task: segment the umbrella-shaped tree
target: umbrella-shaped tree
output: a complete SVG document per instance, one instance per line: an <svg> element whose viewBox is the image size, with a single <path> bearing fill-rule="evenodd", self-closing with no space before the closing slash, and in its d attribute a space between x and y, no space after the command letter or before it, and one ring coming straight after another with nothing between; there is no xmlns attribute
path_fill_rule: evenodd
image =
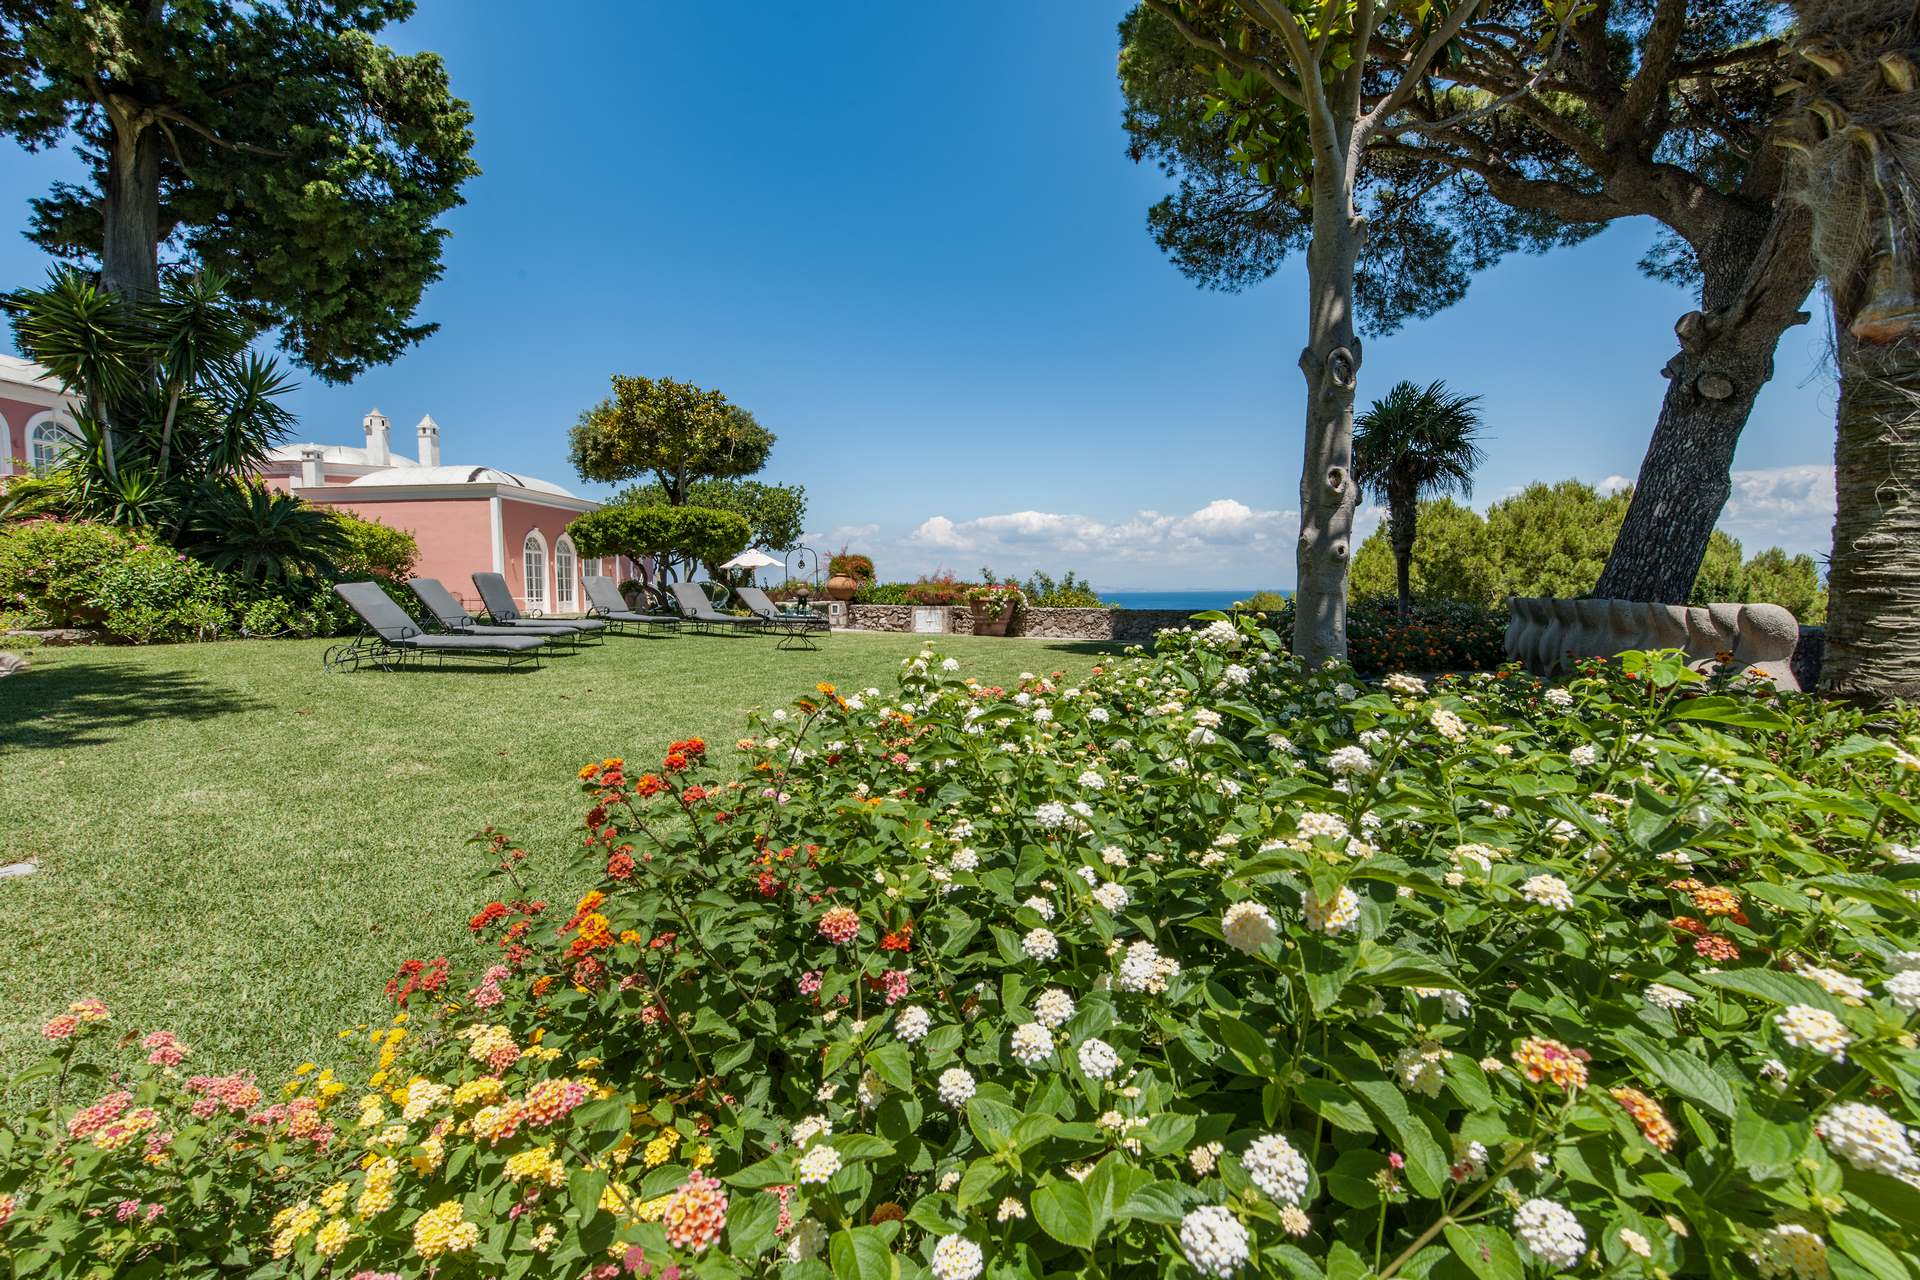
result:
<svg viewBox="0 0 1920 1280"><path fill-rule="evenodd" d="M1483 457L1478 441L1481 422L1477 396L1453 393L1439 380L1423 388L1403 380L1356 419L1354 434L1354 474L1357 484L1387 504L1400 610L1411 611L1411 566L1416 537L1417 507L1421 496L1458 493L1470 497L1473 473Z"/></svg>

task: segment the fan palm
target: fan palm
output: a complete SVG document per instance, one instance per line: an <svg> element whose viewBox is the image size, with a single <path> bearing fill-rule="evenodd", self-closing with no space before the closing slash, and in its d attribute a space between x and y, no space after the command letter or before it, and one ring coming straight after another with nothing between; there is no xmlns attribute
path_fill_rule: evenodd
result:
<svg viewBox="0 0 1920 1280"><path fill-rule="evenodd" d="M1841 378L1835 451L1835 515L1822 685L1829 690L1872 701L1920 696L1920 594L1913 567L1920 562L1920 294L1920 15L1912 0L1796 0L1796 93L1775 135L1790 155L1788 193L1812 213L1814 258L1832 305Z"/></svg>
<svg viewBox="0 0 1920 1280"><path fill-rule="evenodd" d="M1484 456L1476 441L1481 423L1477 396L1454 394L1439 380L1423 388L1403 380L1356 418L1353 442L1355 483L1387 504L1400 610L1409 613L1412 603L1410 573L1416 537L1417 507L1421 496L1455 493L1470 498L1473 472Z"/></svg>

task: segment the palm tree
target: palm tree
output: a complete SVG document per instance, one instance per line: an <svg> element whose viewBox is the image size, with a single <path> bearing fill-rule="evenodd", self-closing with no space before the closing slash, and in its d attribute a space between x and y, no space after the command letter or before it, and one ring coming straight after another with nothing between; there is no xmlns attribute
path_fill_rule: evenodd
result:
<svg viewBox="0 0 1920 1280"><path fill-rule="evenodd" d="M1840 380L1835 456L1836 508L1822 679L1824 689L1871 702L1920 694L1920 445L1920 165L1920 16L1912 0L1797 0L1795 94L1776 135L1790 157L1787 192L1812 212L1814 258L1833 309Z"/></svg>
<svg viewBox="0 0 1920 1280"><path fill-rule="evenodd" d="M1473 472L1484 457L1477 441L1481 422L1477 396L1453 394L1441 380L1422 388L1403 380L1356 419L1354 434L1355 483L1387 504L1401 613L1412 611L1410 572L1416 536L1417 505L1422 496L1454 493L1470 498Z"/></svg>

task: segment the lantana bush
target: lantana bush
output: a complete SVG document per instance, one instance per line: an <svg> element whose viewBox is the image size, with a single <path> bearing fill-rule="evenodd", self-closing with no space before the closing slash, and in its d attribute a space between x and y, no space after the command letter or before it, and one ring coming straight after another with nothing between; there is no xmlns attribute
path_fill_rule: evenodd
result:
<svg viewBox="0 0 1920 1280"><path fill-rule="evenodd" d="M496 830L476 842L494 892L472 916L473 955L406 958L391 981L392 1021L344 1031L340 1062L275 1087L205 1064L169 1031L131 1026L84 994L48 1020L49 1061L16 1085L0 1137L0 1255L17 1275L732 1277L857 1280L1063 1275L1518 1280L1525 1276L1900 1280L1920 1276L1920 1074L1916 720L1908 711L1866 715L1700 676L1671 654L1632 654L1551 688L1511 671L1439 681L1303 670L1255 619L1217 620L1111 664L1077 687L1036 674L1005 690L970 682L932 650L908 660L896 691L819 689L752 722L730 766L689 738L650 761L596 760L579 772L585 822L575 851L527 850ZM528 858L577 857L585 895L564 904L529 900Z"/></svg>

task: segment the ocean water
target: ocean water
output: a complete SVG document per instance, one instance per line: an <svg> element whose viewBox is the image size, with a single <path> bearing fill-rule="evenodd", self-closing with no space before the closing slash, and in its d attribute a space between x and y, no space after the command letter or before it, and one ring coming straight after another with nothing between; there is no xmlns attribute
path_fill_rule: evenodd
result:
<svg viewBox="0 0 1920 1280"><path fill-rule="evenodd" d="M1101 599L1129 609L1184 609L1195 612L1228 608L1237 601L1248 598L1260 588L1151 591L1099 591ZM1291 591L1281 591L1282 595L1290 595Z"/></svg>

